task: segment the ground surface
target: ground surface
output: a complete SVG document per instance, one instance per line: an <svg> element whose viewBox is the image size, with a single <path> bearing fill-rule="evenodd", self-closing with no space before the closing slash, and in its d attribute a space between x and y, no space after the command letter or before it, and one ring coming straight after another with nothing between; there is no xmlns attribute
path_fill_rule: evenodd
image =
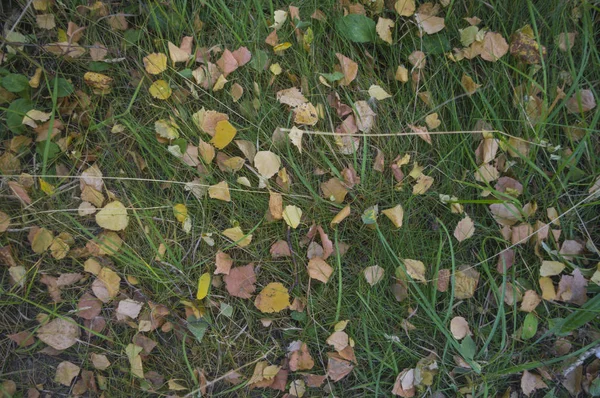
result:
<svg viewBox="0 0 600 398"><path fill-rule="evenodd" d="M588 1L443 1L426 3L410 1L230 1L85 3L36 0L2 5L3 37L0 70L0 383L5 396L286 396L547 396L600 395L599 361L593 354L600 336L600 221L600 150L598 118L600 8Z"/></svg>

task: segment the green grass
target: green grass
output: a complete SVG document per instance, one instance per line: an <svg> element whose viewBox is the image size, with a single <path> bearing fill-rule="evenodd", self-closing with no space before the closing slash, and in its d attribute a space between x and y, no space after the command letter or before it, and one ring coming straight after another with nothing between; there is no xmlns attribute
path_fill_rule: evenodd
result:
<svg viewBox="0 0 600 398"><path fill-rule="evenodd" d="M106 96L93 95L83 82L83 74L92 67L88 54L74 61L56 57L32 45L2 65L6 70L31 76L37 64L46 68L41 89L31 91L35 109L49 111L74 134L69 151L53 158L50 145L19 154L23 172L42 176L60 190L48 196L37 187L29 192L35 204L25 207L12 198L3 177L0 209L11 216L11 230L0 235L0 246L11 245L18 261L28 270L24 289L10 286L8 268L1 268L0 318L1 378L17 381L19 392L40 383L46 391L68 394L70 389L53 382L56 365L65 359L91 371L90 353L105 353L113 365L98 373L107 377L105 396L149 396L149 382L131 376L125 350L137 331L114 319L114 305L103 305L107 328L54 357L40 353L43 343L20 349L4 335L37 329L36 315L71 316L81 295L90 288L93 278L62 290L63 303L53 304L39 275L83 271L84 258L53 259L48 253L34 255L26 236L33 225L72 234L80 248L101 231L92 218L78 217L79 174L96 159L108 189L131 210L122 250L109 258L122 278L122 296L166 305L177 331L145 333L159 344L144 361L144 367L195 391L200 386L195 369L202 369L209 382L263 357L272 364L280 364L291 341L305 341L315 361L314 375L326 372L328 347L326 341L338 320L350 320L346 331L355 342L356 367L349 376L320 390L310 388L308 396L389 396L397 374L434 352L439 369L428 392L438 391L447 396L496 396L511 388L519 392L521 372L545 366L555 376L597 339L600 325L596 317L565 338L573 345L570 352L559 357L552 352L557 335L551 331L554 319L584 312L578 305L542 300L535 313L539 320L539 333L528 342L520 339L525 312L502 303L508 285L539 291L539 260L530 244L516 246L516 264L503 276L496 271L497 254L508 247L489 211L490 201L504 196L474 180L479 134L432 134L433 146L413 135L384 136L408 131L407 124L423 125L427 114L438 112L442 131L472 131L481 119L494 129L532 142L529 156L516 159L506 174L523 183L524 191L514 204L537 203L538 211L529 221L546 220L546 208L555 207L561 215L561 239L577 239L600 246L599 200L587 192L600 173L599 108L583 114L567 114L565 104L578 88L591 89L598 100L598 6L583 1L580 21L572 20L572 2L454 2L442 11L447 26L441 33L420 39L415 23L388 10L381 15L396 19L393 44L356 44L341 38L333 21L342 15L338 1L295 1L303 21L310 21L315 39L309 52L302 50L288 21L279 32L279 41L294 44L278 57L265 43L274 10L287 8L287 2L265 0L196 2L179 0L169 4L154 2L125 4L110 11L127 13L131 29L139 30L139 40L132 41L133 32L112 31L104 20L77 15L75 1L53 9L59 29L71 20L86 28L80 44L102 43L112 50L108 58L124 58L101 71L114 79L112 92ZM291 259L272 260L268 250L274 241L288 238L284 222L267 222L268 190L256 188L258 178L246 167L234 175L209 164L205 175L179 161L155 138L154 121L173 116L182 129L182 135L190 144L209 138L195 127L190 116L202 107L227 113L241 138L280 155L293 183L283 202L301 207L305 216L300 227L290 233L298 274ZM302 154L290 145L275 146L271 140L274 129L293 127L291 113L276 101L275 92L303 83L303 93L314 105L322 104L326 114L314 130L332 131L341 121L326 101L331 90L319 83L318 73L333 73L337 51L359 63L358 77L351 86L335 88L344 104L368 99L367 87L378 83L394 97L371 104L378 117L370 136L361 137L361 148L353 155L340 155L331 136L305 133ZM142 58L153 51L168 54L167 41L179 44L183 35L193 35L195 46L235 49L245 45L255 57L262 50L286 71L272 81L272 73L245 66L232 73L224 91L207 92L176 72L185 68L179 64L160 75L176 90L197 90L198 98L157 101L147 91L155 77L145 74ZM257 267L257 293L270 282L281 282L308 306L302 314L260 314L251 301L231 297L224 288L213 288L204 305L211 324L200 344L186 329L183 300L194 301L199 275L214 270L214 256L218 249L229 252L238 267L253 262ZM522 65L508 54L494 64L477 58L453 63L443 53L461 45L458 30L468 26L463 17L479 16L483 25L507 38L528 23L549 52L540 66ZM306 249L301 242L313 221L323 226L338 249L341 241L349 245L348 253L327 260L335 270L328 284L308 280ZM341 207L321 198L319 184L331 177L314 175L318 167L336 176L351 164L362 179L346 197L353 214L334 230L328 224ZM475 297L463 301L436 290L437 271L469 265L481 274ZM410 183L397 190L388 163L405 152L418 163L436 180L428 193L414 197ZM432 107L420 100L411 85L394 80L395 69L417 48L428 54L421 90L431 93ZM426 264L428 283L410 282L408 298L398 303L389 287L403 258L419 259ZM89 110L78 118L62 114L56 78L64 77L90 95ZM467 318L477 350L471 362L479 371L458 368L453 357L466 351L450 334L449 321L457 315ZM512 102L518 85L535 85L546 111L535 124ZM451 232L463 216L454 214L439 199L440 193L458 197L477 228L473 237L458 244ZM362 223L360 216L367 207L391 208L400 202L405 210L404 225L397 231L383 215L374 230ZM230 203L196 197L183 187L197 177L207 186L226 179L232 189ZM280 396L275 392L217 381L208 388L213 396ZM237 224L254 235L251 246L236 249L219 232ZM589 279L600 255L589 250L568 264L569 271L578 266ZM173 215L172 205L184 202L194 220L190 234L184 233ZM385 280L371 288L361 272L373 264L385 268ZM574 49L562 53L553 42L556 34L577 31ZM460 83L464 73L483 86L472 96L466 96ZM385 173L372 170L377 147L386 155ZM16 30L31 34L36 18L28 12ZM552 396L569 395L557 378L545 381L553 391ZM244 87L244 97L234 104L228 89L235 82ZM557 244L550 240L541 252L545 260L556 259ZM579 124L584 134L580 140L570 139L564 129ZM54 41L53 33L39 32L30 42L43 44ZM232 317L219 315L218 302L233 306ZM309 19L317 7L327 14L327 22ZM168 247L162 261L154 260L160 243ZM2 119L0 126L3 141L13 136ZM238 176L249 177L253 189L235 183ZM600 289L590 281L587 297L596 298ZM550 109L560 86L567 96ZM224 150L228 155L242 156L233 143ZM194 32L194 16L205 22L202 30ZM212 247L200 239L211 232L216 246ZM126 127L123 134L109 132L115 123ZM58 165L68 170L68 177L56 177ZM252 376L252 364L239 371L247 377ZM141 171L134 158L142 158L148 167ZM273 318L272 326L263 327L260 318ZM125 276L137 277L138 285L127 283ZM486 187L494 192L485 199L480 194ZM415 327L407 333L402 325L407 321ZM508 144L508 136L497 133L495 137ZM292 373L288 382L301 377Z"/></svg>

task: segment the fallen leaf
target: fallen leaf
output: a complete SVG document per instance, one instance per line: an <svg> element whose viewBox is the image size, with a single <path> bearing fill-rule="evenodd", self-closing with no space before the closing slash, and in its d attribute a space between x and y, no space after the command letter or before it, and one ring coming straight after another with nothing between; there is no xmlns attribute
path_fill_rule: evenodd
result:
<svg viewBox="0 0 600 398"><path fill-rule="evenodd" d="M481 51L480 57L485 60L491 62L495 62L507 53L509 49L509 45L508 44L501 34L494 32L487 32L484 37L483 42L483 47Z"/></svg>
<svg viewBox="0 0 600 398"><path fill-rule="evenodd" d="M540 288L542 291L542 297L544 300L548 300L552 301L556 299L556 292L552 279L549 277L543 277L539 279Z"/></svg>
<svg viewBox="0 0 600 398"><path fill-rule="evenodd" d="M229 294L236 297L245 298L250 298L255 291L256 276L254 270L253 262L245 266L232 268L227 275L222 278L225 283L225 286Z"/></svg>
<svg viewBox="0 0 600 398"><path fill-rule="evenodd" d="M463 87L466 93L470 96L471 96L482 86L479 84L475 83L471 77L465 74L464 73L461 79L461 84Z"/></svg>
<svg viewBox="0 0 600 398"><path fill-rule="evenodd" d="M393 97L388 93L383 89L383 88L378 85L371 85L368 90L369 96L381 101L382 100Z"/></svg>
<svg viewBox="0 0 600 398"><path fill-rule="evenodd" d="M415 13L416 7L415 0L397 0L395 3L394 7L396 11L400 16L404 16L406 17L411 16Z"/></svg>
<svg viewBox="0 0 600 398"><path fill-rule="evenodd" d="M327 375L332 382L336 382L342 379L346 376L353 370L354 366L350 361L343 358L337 353L333 353L329 352L331 353L327 353L328 358L327 369Z"/></svg>
<svg viewBox="0 0 600 398"><path fill-rule="evenodd" d="M80 367L68 361L64 361L59 363L56 369L56 372L54 380L56 382L66 386L70 386L74 378L78 375L80 371Z"/></svg>
<svg viewBox="0 0 600 398"><path fill-rule="evenodd" d="M389 209L382 210L382 214L383 214L390 219L396 228L400 228L402 226L403 222L404 212L402 206L399 204L394 207Z"/></svg>
<svg viewBox="0 0 600 398"><path fill-rule="evenodd" d="M530 312L534 311L541 301L541 299L538 295L534 290L528 290L524 293L520 308L522 311L530 313Z"/></svg>
<svg viewBox="0 0 600 398"><path fill-rule="evenodd" d="M179 138L179 127L174 120L175 119L169 118L171 119L160 119L155 122L155 130L158 135L159 136L168 140L173 140Z"/></svg>
<svg viewBox="0 0 600 398"><path fill-rule="evenodd" d="M577 32L569 32L567 33L563 32L556 36L555 41L557 43L558 47L561 51L565 52L572 49L574 45L577 34Z"/></svg>
<svg viewBox="0 0 600 398"><path fill-rule="evenodd" d="M281 28L287 19L288 15L287 11L281 10L276 10L274 13L274 21L273 25L269 26L270 28L279 29Z"/></svg>
<svg viewBox="0 0 600 398"><path fill-rule="evenodd" d="M110 93L113 80L112 78L106 75L94 72L86 72L84 75L84 82L93 89L93 93L101 95Z"/></svg>
<svg viewBox="0 0 600 398"><path fill-rule="evenodd" d="M230 271L233 264L233 260L228 254L221 251L217 251L215 260L216 268L213 274L223 274L228 275Z"/></svg>
<svg viewBox="0 0 600 398"><path fill-rule="evenodd" d="M211 277L209 272L204 272L199 279L196 297L197 300L201 300L205 298L208 294L210 288L211 282Z"/></svg>
<svg viewBox="0 0 600 398"><path fill-rule="evenodd" d="M433 130L434 129L435 129L441 125L441 121L439 120L438 115L437 113L433 113L426 116L425 121L429 129Z"/></svg>
<svg viewBox="0 0 600 398"><path fill-rule="evenodd" d="M556 300L559 300L572 303L579 305L583 305L587 300L587 281L583 276L578 268L576 268L571 275L562 275L556 295Z"/></svg>
<svg viewBox="0 0 600 398"><path fill-rule="evenodd" d="M95 216L96 222L102 228L113 231L118 231L123 230L128 226L129 218L125 207L120 201L114 201L104 206Z"/></svg>
<svg viewBox="0 0 600 398"><path fill-rule="evenodd" d="M542 277L546 277L558 275L563 271L566 266L562 263L557 261L548 261L544 260L540 268L540 276Z"/></svg>
<svg viewBox="0 0 600 398"><path fill-rule="evenodd" d="M254 160L254 164L259 174L266 179L270 179L272 177L277 174L281 166L281 161L279 156L274 153L270 151L260 151L255 154Z"/></svg>
<svg viewBox="0 0 600 398"><path fill-rule="evenodd" d="M512 248L501 252L498 257L497 266L497 271L501 274L505 273L514 265L515 259L515 252Z"/></svg>
<svg viewBox="0 0 600 398"><path fill-rule="evenodd" d="M304 132L296 127L297 126L292 126L288 134L291 143L295 146L296 146L299 152L302 153L302 139Z"/></svg>
<svg viewBox="0 0 600 398"><path fill-rule="evenodd" d="M540 45L534 36L533 29L528 24L511 35L509 48L511 55L520 61L526 64L540 64L542 57L546 57L547 53L546 48Z"/></svg>
<svg viewBox="0 0 600 398"><path fill-rule="evenodd" d="M169 83L162 79L156 81L150 86L149 91L152 96L157 99L164 100L168 99L172 95L172 91Z"/></svg>
<svg viewBox="0 0 600 398"><path fill-rule="evenodd" d="M74 320L68 317L57 318L40 327L37 332L37 337L46 344L57 350L64 350L74 345L81 335L80 328Z"/></svg>
<svg viewBox="0 0 600 398"><path fill-rule="evenodd" d="M283 212L283 218L287 225L295 229L297 228L300 222L302 214L302 210L298 207L293 205L287 205Z"/></svg>
<svg viewBox="0 0 600 398"><path fill-rule="evenodd" d="M306 343L302 343L299 349L292 351L289 355L289 367L290 371L309 370L313 368L315 363L309 351Z"/></svg>
<svg viewBox="0 0 600 398"><path fill-rule="evenodd" d="M292 87L287 89L281 90L276 93L276 97L278 101L282 104L288 105L293 108L294 108L300 105L309 102L302 94L299 89L295 87Z"/></svg>
<svg viewBox="0 0 600 398"><path fill-rule="evenodd" d="M167 69L167 56L162 53L153 53L143 58L143 62L147 73L154 75L161 73Z"/></svg>
<svg viewBox="0 0 600 398"><path fill-rule="evenodd" d="M232 52L227 49L225 49L222 54L220 58L218 59L216 63L219 68L223 74L224 77L226 77L238 68L238 63L236 59L233 55Z"/></svg>
<svg viewBox="0 0 600 398"><path fill-rule="evenodd" d="M210 142L218 149L223 149L232 141L235 136L237 132L236 128L227 120L221 120L216 123L215 128L215 133L213 137Z"/></svg>
<svg viewBox="0 0 600 398"><path fill-rule="evenodd" d="M358 129L363 132L369 132L373 126L375 121L376 113L372 110L367 101L358 101L354 103L354 107L356 119L356 125Z"/></svg>
<svg viewBox="0 0 600 398"><path fill-rule="evenodd" d="M384 268L381 267L377 265L373 266L370 266L365 268L363 272L365 278L367 282L370 286L374 286L375 285L381 281L383 277L385 272Z"/></svg>
<svg viewBox="0 0 600 398"><path fill-rule="evenodd" d="M234 242L240 247L246 247L251 243L252 239L252 234L246 235L239 226L223 230L222 234Z"/></svg>
<svg viewBox="0 0 600 398"><path fill-rule="evenodd" d="M390 44L394 43L393 42L391 29L396 25L393 20L386 18L378 17L378 19L376 27L376 31L379 37L384 41Z"/></svg>
<svg viewBox="0 0 600 398"><path fill-rule="evenodd" d="M333 268L322 259L317 257L309 259L308 267L308 271L310 278L318 280L324 283L327 283L329 279L333 272Z"/></svg>
<svg viewBox="0 0 600 398"><path fill-rule="evenodd" d="M126 346L125 351L127 356L130 363L131 370L131 374L139 378L144 378L144 374L142 360L140 354L140 352L144 349L141 347L131 343Z"/></svg>
<svg viewBox="0 0 600 398"><path fill-rule="evenodd" d="M330 225L332 228L336 225L340 224L344 219L350 215L351 209L349 205L345 207L336 214L330 223Z"/></svg>
<svg viewBox="0 0 600 398"><path fill-rule="evenodd" d="M466 267L461 267L462 269L458 270L455 274L455 297L458 299L467 299L473 297L479 280L479 273L472 268Z"/></svg>
<svg viewBox="0 0 600 398"><path fill-rule="evenodd" d="M95 368L99 370L106 370L111 364L107 357L105 355L101 354L92 353L90 357L91 360L94 367Z"/></svg>
<svg viewBox="0 0 600 398"><path fill-rule="evenodd" d="M566 103L567 110L571 113L577 113L588 112L596 107L596 103L593 92L588 89L580 90L573 95Z"/></svg>
<svg viewBox="0 0 600 398"><path fill-rule="evenodd" d="M536 374L528 372L529 371L525 370L522 375L521 382L521 388L524 394L528 397L536 390L540 389L544 389L548 387L542 379L542 377Z"/></svg>
<svg viewBox="0 0 600 398"><path fill-rule="evenodd" d="M401 397L410 398L415 396L415 378L414 369L403 369L398 375L396 379L392 390L392 394L396 395Z"/></svg>
<svg viewBox="0 0 600 398"><path fill-rule="evenodd" d="M271 257L274 259L282 258L291 256L291 252L288 245L287 241L283 240L278 240L271 246L270 251Z"/></svg>
<svg viewBox="0 0 600 398"><path fill-rule="evenodd" d="M421 195L425 193L430 189L434 182L434 181L433 177L427 176L423 174L421 174L418 178L416 183L413 187L413 195Z"/></svg>
<svg viewBox="0 0 600 398"><path fill-rule="evenodd" d="M444 18L439 17L425 14L421 13L415 13L415 18L418 25L421 30L428 34L434 34L444 29L445 25Z"/></svg>
<svg viewBox="0 0 600 398"><path fill-rule="evenodd" d="M332 178L325 182L321 183L320 187L323 194L323 197L334 202L339 204L343 202L348 191L344 186L338 178Z"/></svg>
<svg viewBox="0 0 600 398"><path fill-rule="evenodd" d="M460 340L471 334L469 326L467 320L463 317L457 316L459 317L454 317L451 321L450 325L450 329L452 334L455 339Z"/></svg>
<svg viewBox="0 0 600 398"><path fill-rule="evenodd" d="M215 199L230 202L231 200L230 194L229 187L226 181L222 181L218 183L209 187L208 190L209 197Z"/></svg>
<svg viewBox="0 0 600 398"><path fill-rule="evenodd" d="M340 63L341 70L345 77L340 81L340 85L345 86L349 85L356 77L358 72L358 64L349 58L339 53L336 53L336 57L337 57Z"/></svg>
<svg viewBox="0 0 600 398"><path fill-rule="evenodd" d="M460 242L472 237L475 231L475 227L473 222L469 216L467 215L458 223L454 231L454 237Z"/></svg>
<svg viewBox="0 0 600 398"><path fill-rule="evenodd" d="M425 67L426 63L426 57L424 52L420 51L416 50L418 51L415 51L410 54L408 59L411 65L413 65L415 69L422 69Z"/></svg>
<svg viewBox="0 0 600 398"><path fill-rule="evenodd" d="M410 259L403 259L402 262L406 269L406 273L412 278L423 282L427 282L425 275L426 271L424 263L418 260ZM399 267L400 271L402 269Z"/></svg>
<svg viewBox="0 0 600 398"><path fill-rule="evenodd" d="M482 164L479 168L474 174L475 180L479 182L488 182L486 183L492 182L498 179L500 175L497 169L494 165L490 164Z"/></svg>
<svg viewBox="0 0 600 398"><path fill-rule="evenodd" d="M294 123L304 125L315 125L318 121L318 114L316 108L311 103L307 102L299 105L294 110Z"/></svg>
<svg viewBox="0 0 600 398"><path fill-rule="evenodd" d="M288 290L280 282L272 282L267 285L255 299L255 305L262 313L270 313L279 312L285 309L291 305Z"/></svg>
<svg viewBox="0 0 600 398"><path fill-rule="evenodd" d="M234 102L238 102L239 100L242 96L244 92L244 91L243 87L239 84L235 83L231 86L230 93Z"/></svg>
<svg viewBox="0 0 600 398"><path fill-rule="evenodd" d="M44 228L39 228L35 233L31 241L31 246L34 253L39 254L44 253L51 246L54 239L52 232Z"/></svg>

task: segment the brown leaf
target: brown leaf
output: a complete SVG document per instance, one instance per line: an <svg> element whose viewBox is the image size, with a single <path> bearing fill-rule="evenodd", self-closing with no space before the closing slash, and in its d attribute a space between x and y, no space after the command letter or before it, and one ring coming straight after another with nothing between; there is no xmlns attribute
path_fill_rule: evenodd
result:
<svg viewBox="0 0 600 398"><path fill-rule="evenodd" d="M7 337L11 340L15 342L19 347L26 347L32 345L35 341L33 332L22 331L17 333L5 336Z"/></svg>
<svg viewBox="0 0 600 398"><path fill-rule="evenodd" d="M521 388L524 394L528 397L537 389L544 389L548 387L543 381L541 377L537 374L531 373L525 370L522 375L521 384Z"/></svg>
<svg viewBox="0 0 600 398"><path fill-rule="evenodd" d="M524 294L521 305L520 309L526 312L530 312L534 311L541 301L541 299L538 295L534 290L527 290Z"/></svg>
<svg viewBox="0 0 600 398"><path fill-rule="evenodd" d="M70 386L74 378L78 375L80 371L80 367L68 361L63 361L57 366L54 381L61 384L66 386Z"/></svg>
<svg viewBox="0 0 600 398"><path fill-rule="evenodd" d="M85 293L78 302L77 308L78 310L77 315L82 318L89 320L93 319L101 313L102 306L102 302L100 300L88 293Z"/></svg>
<svg viewBox="0 0 600 398"><path fill-rule="evenodd" d="M340 63L341 70L345 77L340 81L340 85L344 86L348 85L356 78L358 70L358 64L349 58L339 53L336 53L336 57L337 57Z"/></svg>
<svg viewBox="0 0 600 398"><path fill-rule="evenodd" d="M64 318L57 318L44 325L37 330L37 335L40 340L57 350L64 350L74 345L80 336L80 329L76 322L70 318L66 317Z"/></svg>
<svg viewBox="0 0 600 398"><path fill-rule="evenodd" d="M414 369L403 369L398 375L392 390L392 394L396 395L401 397L410 398L415 396L414 375Z"/></svg>
<svg viewBox="0 0 600 398"><path fill-rule="evenodd" d="M481 58L487 61L491 62L495 62L498 60L508 52L509 48L508 44L501 34L493 32L487 32L484 37L483 43L483 47L480 54Z"/></svg>
<svg viewBox="0 0 600 398"><path fill-rule="evenodd" d="M281 90L276 93L276 97L279 102L294 108L308 102L308 101L302 94L299 89L295 87L292 87L287 89Z"/></svg>
<svg viewBox="0 0 600 398"><path fill-rule="evenodd" d="M299 349L294 351L290 353L289 358L289 368L291 371L308 370L312 369L314 366L314 361L308 350L308 347L306 343L302 343Z"/></svg>
<svg viewBox="0 0 600 398"><path fill-rule="evenodd" d="M414 51L414 52L410 54L408 59L411 65L413 65L415 69L422 69L425 67L426 63L426 57L424 52L420 51Z"/></svg>
<svg viewBox="0 0 600 398"><path fill-rule="evenodd" d="M319 280L324 283L327 283L329 279L333 272L333 268L322 259L317 257L313 257L315 258L310 259L308 265L308 270L309 276L313 279Z"/></svg>
<svg viewBox="0 0 600 398"><path fill-rule="evenodd" d="M233 260L228 254L221 251L216 252L216 261L215 259L216 268L213 274L223 274L228 275L230 271L233 264Z"/></svg>
<svg viewBox="0 0 600 398"><path fill-rule="evenodd" d="M344 186L340 180L336 178L332 178L325 182L321 183L321 190L323 194L323 197L332 201L339 204L343 202L348 191Z"/></svg>
<svg viewBox="0 0 600 398"><path fill-rule="evenodd" d="M250 298L256 289L255 282L256 284L256 275L255 275L253 263L251 263L245 266L232 268L229 273L223 277L226 287L226 288L230 295L242 298Z"/></svg>
<svg viewBox="0 0 600 398"><path fill-rule="evenodd" d="M583 305L587 300L587 281L583 276L578 268L573 271L572 276L568 275L563 275L559 283L558 290L556 294L556 300L559 300L576 304Z"/></svg>
<svg viewBox="0 0 600 398"><path fill-rule="evenodd" d="M596 102L592 91L588 89L580 90L571 97L566 103L567 110L571 113L575 113L578 114L584 112L588 112L596 107Z"/></svg>
<svg viewBox="0 0 600 398"><path fill-rule="evenodd" d="M455 339L460 340L471 334L469 326L467 320L463 317L454 317L451 321L450 325L450 329L452 334Z"/></svg>
<svg viewBox="0 0 600 398"><path fill-rule="evenodd" d="M338 381L346 376L353 370L354 366L350 361L346 360L337 353L327 353L328 358L327 371L327 376L334 382Z"/></svg>
<svg viewBox="0 0 600 398"><path fill-rule="evenodd" d="M479 84L475 83L471 77L465 74L464 73L461 79L461 83L466 93L470 96L471 96L482 86Z"/></svg>
<svg viewBox="0 0 600 398"><path fill-rule="evenodd" d="M533 29L528 25L516 31L510 38L510 54L521 62L528 64L539 64L541 61L541 57L546 57L547 53L545 46L541 46L541 56L540 55L540 45L534 37Z"/></svg>
<svg viewBox="0 0 600 398"><path fill-rule="evenodd" d="M440 292L444 292L448 290L450 279L451 271L448 269L442 269L438 271L437 284L437 290Z"/></svg>
<svg viewBox="0 0 600 398"><path fill-rule="evenodd" d="M508 249L503 251L502 251L498 257L497 266L497 273L503 274L510 269L513 265L515 261L515 253L513 249Z"/></svg>
<svg viewBox="0 0 600 398"><path fill-rule="evenodd" d="M271 258L276 259L284 257L290 257L291 253L289 247L288 242L284 240L278 240L280 241L276 241L270 248Z"/></svg>

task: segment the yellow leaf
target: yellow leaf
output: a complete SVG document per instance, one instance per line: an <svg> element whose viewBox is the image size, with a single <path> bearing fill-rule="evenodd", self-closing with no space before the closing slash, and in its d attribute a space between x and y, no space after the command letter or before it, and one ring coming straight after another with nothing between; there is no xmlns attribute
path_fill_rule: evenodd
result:
<svg viewBox="0 0 600 398"><path fill-rule="evenodd" d="M302 210L296 206L291 205L287 205L283 212L283 218L287 225L295 229L299 225L302 214Z"/></svg>
<svg viewBox="0 0 600 398"><path fill-rule="evenodd" d="M329 225L333 228L335 224L336 225L339 224L350 214L351 210L350 205L348 205L342 209L332 220Z"/></svg>
<svg viewBox="0 0 600 398"><path fill-rule="evenodd" d="M39 181L41 190L48 195L50 195L54 194L55 190L55 187L44 180L40 178Z"/></svg>
<svg viewBox="0 0 600 398"><path fill-rule="evenodd" d="M208 294L211 282L211 277L210 273L206 272L207 273L202 274L200 278L199 278L197 294L197 299L200 300L204 299Z"/></svg>
<svg viewBox="0 0 600 398"><path fill-rule="evenodd" d="M84 75L84 79L85 83L93 89L94 93L99 94L107 94L111 91L111 87L113 80L112 78L103 74L98 73L94 72L86 72Z"/></svg>
<svg viewBox="0 0 600 398"><path fill-rule="evenodd" d="M273 47L274 52L277 53L281 52L291 47L292 45L292 43L288 42L284 42Z"/></svg>
<svg viewBox="0 0 600 398"><path fill-rule="evenodd" d="M318 121L318 114L316 108L310 103L303 103L294 109L294 123L298 124L307 125L315 125Z"/></svg>
<svg viewBox="0 0 600 398"><path fill-rule="evenodd" d="M229 189L228 185L226 181L222 181L217 184L213 185L208 188L209 197L212 198L224 201L229 202L231 201Z"/></svg>
<svg viewBox="0 0 600 398"><path fill-rule="evenodd" d="M438 117L438 113L434 113L429 115L425 118L425 121L428 127L432 130L440 126L441 122Z"/></svg>
<svg viewBox="0 0 600 398"><path fill-rule="evenodd" d="M419 281L426 282L425 273L426 271L424 263L418 260L408 259L403 259L403 262L406 268L406 273L414 279Z"/></svg>
<svg viewBox="0 0 600 398"><path fill-rule="evenodd" d="M160 119L155 122L155 130L158 135L163 138L170 140L177 139L179 136L179 127L171 117L169 120L165 119Z"/></svg>
<svg viewBox="0 0 600 398"><path fill-rule="evenodd" d="M222 120L217 123L215 129L215 134L211 141L210 141L216 148L221 149L225 148L233 139L235 136L237 131L235 127L227 120Z"/></svg>
<svg viewBox="0 0 600 398"><path fill-rule="evenodd" d="M223 74L221 74L214 85L212 89L214 90L212 91L218 91L224 88L225 85L228 81Z"/></svg>
<svg viewBox="0 0 600 398"><path fill-rule="evenodd" d="M379 37L384 41L390 44L393 42L391 29L396 25L391 19L383 18L379 17L377 23L376 27L376 31Z"/></svg>
<svg viewBox="0 0 600 398"><path fill-rule="evenodd" d="M176 220L182 223L186 220L188 216L188 212L187 207L183 204L176 204L173 208Z"/></svg>
<svg viewBox="0 0 600 398"><path fill-rule="evenodd" d="M371 85L368 91L368 92L370 96L375 98L380 101L392 97L389 93L386 92L383 88L378 85Z"/></svg>
<svg viewBox="0 0 600 398"><path fill-rule="evenodd" d="M409 16L413 15L416 9L415 0L397 0L395 4L395 9L401 17L402 16Z"/></svg>
<svg viewBox="0 0 600 398"><path fill-rule="evenodd" d="M432 177L421 174L418 178L416 183L413 187L413 195L419 195L423 194L428 191L431 187L434 181Z"/></svg>
<svg viewBox="0 0 600 398"><path fill-rule="evenodd" d="M382 211L382 215L383 214L390 219L396 228L400 228L402 226L404 213L402 207L399 203L398 205L392 208L388 209Z"/></svg>
<svg viewBox="0 0 600 398"><path fill-rule="evenodd" d="M280 282L272 282L267 285L255 299L255 305L262 313L269 313L280 312L291 305L288 291Z"/></svg>
<svg viewBox="0 0 600 398"><path fill-rule="evenodd" d="M36 254L40 254L46 251L51 245L54 239L52 232L44 228L40 228L33 237L31 243L32 249Z"/></svg>
<svg viewBox="0 0 600 398"><path fill-rule="evenodd" d="M231 240L235 243L240 247L246 247L251 243L252 239L252 234L245 235L241 228L239 226L223 230L222 234Z"/></svg>
<svg viewBox="0 0 600 398"><path fill-rule="evenodd" d="M167 56L162 53L153 53L143 58L144 65L147 73L154 75L161 73L167 69Z"/></svg>
<svg viewBox="0 0 600 398"><path fill-rule="evenodd" d="M556 291L551 278L549 277L543 277L539 279L540 288L542 291L542 298L545 300L555 300L556 298Z"/></svg>
<svg viewBox="0 0 600 398"><path fill-rule="evenodd" d="M269 68L272 74L276 76L281 74L282 73L282 69L279 63L273 63Z"/></svg>
<svg viewBox="0 0 600 398"><path fill-rule="evenodd" d="M169 85L166 81L161 79L156 81L150 86L149 91L152 96L157 99L164 100L168 99L172 95L172 91Z"/></svg>
<svg viewBox="0 0 600 398"><path fill-rule="evenodd" d="M127 227L129 219L125 206L120 201L114 201L104 206L96 215L96 221L99 226L105 229L116 231L124 230Z"/></svg>
<svg viewBox="0 0 600 398"><path fill-rule="evenodd" d="M302 139L304 132L296 127L297 126L292 126L291 130L289 131L288 136L292 144L297 147L300 153L302 153Z"/></svg>
<svg viewBox="0 0 600 398"><path fill-rule="evenodd" d="M322 259L318 257L314 257L309 260L308 271L310 278L318 280L324 283L327 283L329 279L333 272L333 268Z"/></svg>

